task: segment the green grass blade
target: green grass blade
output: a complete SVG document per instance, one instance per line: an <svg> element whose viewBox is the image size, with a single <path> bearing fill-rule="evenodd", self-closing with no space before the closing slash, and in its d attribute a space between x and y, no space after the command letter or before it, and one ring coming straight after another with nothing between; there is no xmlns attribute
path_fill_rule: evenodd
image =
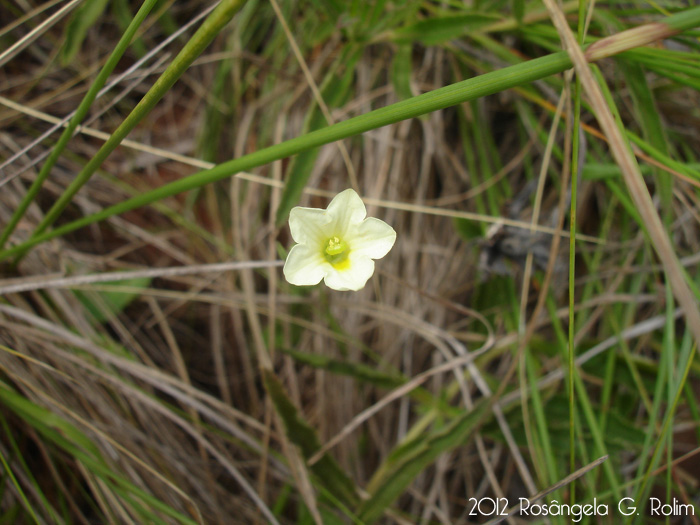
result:
<svg viewBox="0 0 700 525"><path fill-rule="evenodd" d="M83 4L74 13L65 31L65 40L59 56L61 64L64 66L70 63L78 53L89 28L96 23L109 3L109 0L92 0Z"/></svg>
<svg viewBox="0 0 700 525"><path fill-rule="evenodd" d="M634 100L645 139L656 149L664 154L668 154L666 139L654 96L647 82L643 68L639 64L623 59L618 59ZM672 178L656 170L656 182L659 188L663 209L663 219L667 224L671 217L672 193Z"/></svg>
<svg viewBox="0 0 700 525"><path fill-rule="evenodd" d="M391 68L391 78L394 89L401 100L410 98L412 95L410 84L412 68L412 56L413 48L412 44L407 43L399 46L397 51L393 58Z"/></svg>
<svg viewBox="0 0 700 525"><path fill-rule="evenodd" d="M4 246L29 206L36 198L43 184L70 140L77 127L85 117L95 99L126 50L138 29L158 0L146 0L129 25L105 64L97 76L78 107L73 117L67 125L33 183L20 203L0 236L0 248Z"/></svg>
<svg viewBox="0 0 700 525"><path fill-rule="evenodd" d="M672 431L671 424L683 391L683 388L687 381L696 352L693 351L685 353L685 361L682 365L682 374L677 383L669 386L676 389L673 397L673 401L667 408L659 434L659 438L654 446L653 453L649 461L648 466L636 493L636 501L642 501L643 496L647 492L649 484L652 478L652 472L656 467L660 458L660 455L663 450L663 446L666 442L665 436L672 437Z"/></svg>
<svg viewBox="0 0 700 525"><path fill-rule="evenodd" d="M442 454L466 443L477 430L489 412L489 405L484 400L475 405L473 409L465 413L440 430L428 436L422 436L398 446L378 469L368 487L371 496L359 507L358 515L364 523L370 524L377 520L382 514L403 492L414 479L421 472Z"/></svg>
<svg viewBox="0 0 700 525"><path fill-rule="evenodd" d="M144 118L192 63L210 43L241 7L244 0L222 0L215 10L209 15L202 25L142 99L81 171L48 212L34 232L35 237L52 225L77 192L89 179L107 157L139 122Z"/></svg>
<svg viewBox="0 0 700 525"><path fill-rule="evenodd" d="M0 462L5 473L9 476L11 481L14 486L17 493L21 500L24 505L25 510L30 514L33 519L35 523L41 523L36 515L21 486L18 481L14 475L10 466L7 462L3 454L0 451Z"/></svg>
<svg viewBox="0 0 700 525"><path fill-rule="evenodd" d="M79 219L47 233L41 233L58 215L73 195L135 124L144 112L147 104L156 104L156 93L162 93L176 78L165 79L165 73L142 101L102 147L52 209L29 240L12 248L0 251L0 259L22 252L40 243L104 219L225 178L237 173L292 156L307 150L384 126L469 101L541 79L571 68L571 62L566 52L559 52L491 72L426 93L252 153L155 189L86 217ZM667 33L691 28L700 23L700 7L686 11L682 16L674 15L655 24ZM590 52L589 57L596 60L624 51L630 46L642 45L648 41L635 35L635 38L623 38L614 41L614 45L606 45L605 39L595 43L599 46ZM211 33L214 15L225 7L222 3L207 20L187 46L178 56L184 62L195 58L188 53L201 43L205 36L213 38Z"/></svg>
<svg viewBox="0 0 700 525"><path fill-rule="evenodd" d="M81 185L118 143L127 130L123 129L129 117L90 162L71 186L53 208L54 212L47 216L34 236L25 242L0 252L0 259L22 252L42 242L107 218L228 177L238 172L245 171L333 142L371 130L492 94L560 72L570 67L571 63L566 53L560 52L479 76L429 92L269 147L224 163L144 193L92 215L79 219L48 232L40 233L59 213L58 208L63 209L69 200L64 196L77 190L77 185ZM141 110L137 107L130 117Z"/></svg>
<svg viewBox="0 0 700 525"><path fill-rule="evenodd" d="M403 43L419 41L426 45L433 45L440 44L486 27L501 19L498 14L472 12L468 14L456 16L453 14L442 17L435 17L420 21L412 25L394 31L391 38L398 43Z"/></svg>
<svg viewBox="0 0 700 525"><path fill-rule="evenodd" d="M20 446L14 436L10 424L3 416L0 420L0 424L10 445L12 453L14 457L23 471L28 481L32 485L35 498L39 499L41 504L51 519L55 520L59 519L55 512L37 481L36 477L32 472L24 457ZM16 485L20 497L27 506L26 496L23 494L19 485ZM13 473L7 468L8 475L12 476L13 483L17 483ZM6 347L0 346L1 351L14 351ZM35 512L33 508L27 507L27 511L34 515Z"/></svg>
<svg viewBox="0 0 700 525"><path fill-rule="evenodd" d="M298 202L307 183L319 153L318 147L302 152L291 161L288 169L284 188L276 214L276 224L280 227L287 219L291 210ZM355 46L347 47L345 53L336 61L324 80L321 89L321 96L329 108L337 107L346 102L351 93L351 88L355 73L355 65L361 56L362 49ZM308 114L304 126L304 132L315 131L324 128L329 124L321 110L316 104ZM346 69L339 77L340 68Z"/></svg>
<svg viewBox="0 0 700 525"><path fill-rule="evenodd" d="M74 292L77 298L90 313L99 324L107 321L117 314L123 311L131 302L141 295L132 289L143 289L148 287L151 282L151 278L136 278L122 281L106 282L105 285L112 285L117 289L124 288L125 292L115 291L100 291L91 293L81 290L75 290Z"/></svg>
<svg viewBox="0 0 700 525"><path fill-rule="evenodd" d="M546 410L546 403L544 403L540 392L537 386L537 369L538 365L537 360L533 354L527 353L526 360L528 384L535 422L533 426L536 431L536 435L540 443L540 451L542 463L542 485L552 485L561 478L555 456L551 442L550 432Z"/></svg>
<svg viewBox="0 0 700 525"><path fill-rule="evenodd" d="M117 470L105 462L98 448L86 435L66 419L27 399L4 383L0 383L0 403L21 418L46 440L53 443L72 456L75 461L82 462L89 471L100 478L107 487L126 501L145 503L147 507L142 508L141 513L147 522L160 521L154 511L156 510L174 518L180 522L195 525L195 521L183 515L165 503L130 482Z"/></svg>
<svg viewBox="0 0 700 525"><path fill-rule="evenodd" d="M282 385L272 372L263 370L263 381L277 412L283 421L290 441L299 447L304 458L308 460L322 447L315 431L302 417L300 413L286 394ZM321 481L324 487L345 504L356 502L357 497L355 493L354 484L330 455L325 454L309 468Z"/></svg>
<svg viewBox="0 0 700 525"><path fill-rule="evenodd" d="M380 371L375 367L349 361L339 360L323 355L302 352L289 349L280 349L280 351L292 357L297 362L320 369L326 370L332 373L345 375L383 388L395 388L404 384L408 379L398 375Z"/></svg>

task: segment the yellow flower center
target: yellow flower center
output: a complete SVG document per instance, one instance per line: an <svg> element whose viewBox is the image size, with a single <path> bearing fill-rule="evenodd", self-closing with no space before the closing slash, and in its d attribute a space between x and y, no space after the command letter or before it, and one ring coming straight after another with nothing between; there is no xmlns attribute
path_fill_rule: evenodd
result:
<svg viewBox="0 0 700 525"><path fill-rule="evenodd" d="M348 244L338 237L335 236L328 239L325 245L324 254L325 259L335 268L339 270L345 269L349 266L349 262L348 258L349 250Z"/></svg>

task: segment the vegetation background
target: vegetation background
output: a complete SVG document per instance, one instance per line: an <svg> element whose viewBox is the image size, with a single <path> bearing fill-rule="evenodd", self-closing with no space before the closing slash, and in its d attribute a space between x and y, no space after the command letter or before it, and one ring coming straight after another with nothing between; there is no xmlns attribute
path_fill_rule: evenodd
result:
<svg viewBox="0 0 700 525"><path fill-rule="evenodd" d="M360 0L239 1L5 0L0 1L0 251L3 279L0 283L0 523L485 523L522 498L552 488L538 503L606 503L610 514L582 521L619 523L618 500L635 497L640 513L625 519L649 522L648 496L695 506L695 516L668 520L696 524L700 500L700 365L697 361L700 163L700 9L681 1L617 2ZM325 207L332 196L350 186L359 191L369 210L399 232L396 245L361 293L294 287L284 281L279 267L292 242L285 220L292 205ZM590 66L561 49L582 42ZM552 516L551 523L568 523L570 516Z"/></svg>

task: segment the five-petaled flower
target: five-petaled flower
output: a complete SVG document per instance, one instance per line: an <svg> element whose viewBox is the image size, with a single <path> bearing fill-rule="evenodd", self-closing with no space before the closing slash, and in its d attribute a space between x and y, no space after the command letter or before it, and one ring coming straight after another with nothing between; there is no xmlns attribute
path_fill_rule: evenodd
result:
<svg viewBox="0 0 700 525"><path fill-rule="evenodd" d="M316 285L323 279L328 287L341 291L362 289L374 271L374 259L381 259L391 250L396 238L396 232L386 223L376 218L366 218L366 210L363 202L354 190L348 189L335 196L325 210L312 208L296 207L291 210L289 222L292 237L297 244L290 250L283 269L286 280L295 285Z"/></svg>

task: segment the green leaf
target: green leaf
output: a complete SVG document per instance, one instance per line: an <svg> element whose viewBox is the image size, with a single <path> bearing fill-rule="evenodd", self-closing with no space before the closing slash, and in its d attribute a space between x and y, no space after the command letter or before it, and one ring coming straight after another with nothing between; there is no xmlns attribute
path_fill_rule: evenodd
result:
<svg viewBox="0 0 700 525"><path fill-rule="evenodd" d="M513 11L516 22L517 21L518 25L522 24L523 19L525 11L525 4L524 0L513 0Z"/></svg>
<svg viewBox="0 0 700 525"><path fill-rule="evenodd" d="M459 446L463 446L479 427L488 413L489 405L482 399L473 408L438 431L428 435L424 435L398 446L389 456L376 472L367 488L370 496L359 508L358 515L363 522L369 524L378 519L382 514L404 491L423 470L436 460L438 456Z"/></svg>
<svg viewBox="0 0 700 525"><path fill-rule="evenodd" d="M605 437L607 446L617 448L618 450L633 451L639 450L643 447L645 434L640 432L636 422L629 418L625 418L615 410L609 412Z"/></svg>
<svg viewBox="0 0 700 525"><path fill-rule="evenodd" d="M98 323L102 323L108 320L116 314L121 312L135 299L141 295L140 293L132 290L128 291L98 291L88 294L81 290L75 290L74 293L87 310L94 316ZM144 289L149 287L151 280L150 278L136 278L121 281L105 282L103 284L115 287Z"/></svg>
<svg viewBox="0 0 700 525"><path fill-rule="evenodd" d="M500 15L481 13L471 13L467 15L432 18L395 30L392 38L398 43L408 43L419 41L426 45L438 45L477 30L501 19Z"/></svg>
<svg viewBox="0 0 700 525"><path fill-rule="evenodd" d="M133 18L128 0L113 0L111 4L112 13L115 19L118 23L122 31L126 31ZM146 54L148 50L142 38L137 38L132 43L133 49L138 57L142 57Z"/></svg>
<svg viewBox="0 0 700 525"><path fill-rule="evenodd" d="M485 229L482 224L476 221L460 218L452 218L453 225L458 235L464 239L470 241L476 239L483 238L485 233Z"/></svg>
<svg viewBox="0 0 700 525"><path fill-rule="evenodd" d="M401 44L396 54L394 55L391 70L391 79L395 90L400 100L408 99L413 96L410 87L410 79L412 68L412 44Z"/></svg>
<svg viewBox="0 0 700 525"><path fill-rule="evenodd" d="M79 51L88 31L90 27L94 25L100 17L108 4L108 0L90 0L83 3L82 6L75 11L66 27L64 37L64 44L59 55L62 66L66 66L72 62Z"/></svg>
<svg viewBox="0 0 700 525"><path fill-rule="evenodd" d="M304 458L309 459L322 447L315 430L305 421L291 400L287 396L281 383L271 371L263 370L263 381L267 392L270 396L277 412L282 419L289 439L293 443L299 447ZM325 454L310 467L312 471L320 480L323 487L345 504L355 504L357 500L354 484L330 455Z"/></svg>
<svg viewBox="0 0 700 525"><path fill-rule="evenodd" d="M323 355L306 353L288 349L281 349L282 352L294 358L297 362L302 363L315 368L326 370L332 373L340 374L352 377L362 381L386 388L394 388L403 384L407 381L399 376L383 372L378 370L374 367L358 363L349 362L333 359Z"/></svg>
<svg viewBox="0 0 700 525"><path fill-rule="evenodd" d="M286 221L292 208L297 205L310 176L319 153L319 149L315 148L300 153L290 162L285 179L285 185L276 216L276 223L279 227ZM354 67L361 55L362 48L352 46L335 62L334 66L326 76L320 90L322 98L329 108L340 106L348 99L355 73ZM327 122L321 110L316 106L308 113L304 127L305 134L325 127ZM343 75L338 77L338 67L346 67Z"/></svg>

